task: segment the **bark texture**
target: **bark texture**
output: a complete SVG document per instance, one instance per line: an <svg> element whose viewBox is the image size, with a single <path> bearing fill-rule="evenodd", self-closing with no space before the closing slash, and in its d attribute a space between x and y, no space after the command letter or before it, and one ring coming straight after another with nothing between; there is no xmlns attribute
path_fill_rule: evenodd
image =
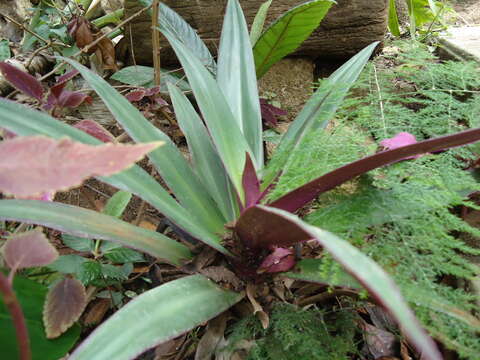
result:
<svg viewBox="0 0 480 360"><path fill-rule="evenodd" d="M294 54L313 58L342 59L352 56L364 47L374 41L382 40L386 30L388 7L388 0L337 0L337 4L332 7L320 26L311 36ZM164 2L182 16L193 27L212 50L217 49L227 0L165 0ZM152 64L151 31L151 19L146 15L136 19L127 28L131 27L131 34L126 39L127 45L132 44L136 62L140 64ZM304 2L304 0L274 0L269 10L266 26L287 10ZM258 9L262 2L257 0L241 0L240 2L250 26ZM130 16L140 9L136 0L125 0L126 17ZM163 64L172 58L167 44L163 42L162 59Z"/></svg>

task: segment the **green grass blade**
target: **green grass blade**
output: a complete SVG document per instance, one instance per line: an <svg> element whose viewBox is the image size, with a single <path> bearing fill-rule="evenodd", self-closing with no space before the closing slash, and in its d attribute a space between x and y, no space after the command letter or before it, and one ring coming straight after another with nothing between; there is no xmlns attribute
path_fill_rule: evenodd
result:
<svg viewBox="0 0 480 360"><path fill-rule="evenodd" d="M370 258L348 242L339 238L333 234L310 225L304 222L296 216L288 212L268 207L258 206L261 211L275 215L302 230L307 237L317 240L322 247L331 254L336 261L341 264L344 269L370 292L378 302L384 306L398 323L409 340L422 355L425 359L432 360L441 360L442 358L434 342L426 333L423 329L401 294L399 289L388 274L375 262ZM257 216L263 215L259 212Z"/></svg>
<svg viewBox="0 0 480 360"><path fill-rule="evenodd" d="M118 174L107 177L99 177L100 180L120 189L131 192L149 203L178 226L194 237L211 246L224 254L228 254L227 250L220 244L221 240L219 236L209 231L202 224L193 219L189 212L173 199L167 191L150 175L138 166L134 166ZM26 107L17 103L0 98L0 126L23 136L40 134L54 138L61 138L67 136L76 141L94 145L103 144L99 140L44 113Z"/></svg>
<svg viewBox="0 0 480 360"><path fill-rule="evenodd" d="M0 220L10 220L43 225L67 233L86 238L93 238L117 242L144 252L178 266L185 260L189 260L192 256L187 247L159 233L144 229L130 224L113 217L94 211L70 205L58 203L32 200L0 200Z"/></svg>
<svg viewBox="0 0 480 360"><path fill-rule="evenodd" d="M269 7L271 6L272 0L266 0L260 7L255 17L251 27L250 34L250 39L252 46L253 47L261 35L267 15Z"/></svg>
<svg viewBox="0 0 480 360"><path fill-rule="evenodd" d="M203 117L218 153L240 198L243 199L243 190L241 182L247 152L251 154L251 151L220 88L210 72L205 68L194 54L182 43L178 41L174 35L167 31L162 31L172 46L183 67Z"/></svg>
<svg viewBox="0 0 480 360"><path fill-rule="evenodd" d="M125 210L133 195L129 192L120 190L113 195L107 202L102 212L107 215L115 217L120 218Z"/></svg>
<svg viewBox="0 0 480 360"><path fill-rule="evenodd" d="M241 8L237 0L229 0L222 30L219 53L217 75L217 81L245 138L253 152L255 165L260 170L263 166L263 156L262 123L255 67L246 22Z"/></svg>
<svg viewBox="0 0 480 360"><path fill-rule="evenodd" d="M207 189L218 205L227 221L234 221L238 214L238 209L232 188L224 167L219 156L201 119L185 95L173 84L169 83L168 87L178 123L182 131L185 135L192 158L194 168Z"/></svg>
<svg viewBox="0 0 480 360"><path fill-rule="evenodd" d="M265 30L256 43L254 47L254 54L257 76L259 78L263 76L269 69L274 64L300 46L303 41L307 39L310 35L318 26L328 11L331 6L336 1L330 0L313 0L297 6L286 12Z"/></svg>
<svg viewBox="0 0 480 360"><path fill-rule="evenodd" d="M389 30L394 36L398 37L401 35L399 21L396 8L395 0L389 0L389 5L388 26Z"/></svg>
<svg viewBox="0 0 480 360"><path fill-rule="evenodd" d="M139 143L153 141L165 141L165 146L149 153L148 156L163 179L179 201L195 218L211 231L217 233L223 233L225 220L220 213L213 200L208 194L205 188L191 168L188 162L168 136L153 125L122 95L98 75L73 60L64 59L79 71L83 77L102 99L115 118L133 139Z"/></svg>
<svg viewBox="0 0 480 360"><path fill-rule="evenodd" d="M285 167L292 152L301 145L304 135L320 128L325 128L333 117L336 111L343 101L350 88L357 79L378 43L379 42L375 42L365 48L338 69L325 81L321 85L311 97L283 136L271 162L275 167L271 167L266 170L263 178L265 187L275 179L278 174L279 170L285 171Z"/></svg>
<svg viewBox="0 0 480 360"><path fill-rule="evenodd" d="M159 26L162 32L164 30L168 31L175 36L177 40L182 42L185 46L189 48L192 52L212 74L216 74L216 63L208 48L198 34L196 30L191 27L181 16L162 2L159 3ZM145 7L152 5L152 0L136 0ZM151 10L149 12L151 16Z"/></svg>
<svg viewBox="0 0 480 360"><path fill-rule="evenodd" d="M205 322L226 310L243 298L242 294L237 293L223 289L208 279L200 275L194 275L172 281L143 293L131 301L102 324L72 353L68 360L114 359L119 360L126 360L135 358L146 350L156 345L174 338Z"/></svg>

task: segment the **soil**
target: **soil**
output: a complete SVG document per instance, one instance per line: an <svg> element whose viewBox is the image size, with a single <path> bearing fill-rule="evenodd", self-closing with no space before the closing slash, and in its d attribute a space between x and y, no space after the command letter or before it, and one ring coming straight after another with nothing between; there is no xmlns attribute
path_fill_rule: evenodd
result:
<svg viewBox="0 0 480 360"><path fill-rule="evenodd" d="M476 26L474 25L480 26L480 2L477 0L457 0L453 6L458 16L457 20L455 22L456 25L463 26L467 25L468 26Z"/></svg>

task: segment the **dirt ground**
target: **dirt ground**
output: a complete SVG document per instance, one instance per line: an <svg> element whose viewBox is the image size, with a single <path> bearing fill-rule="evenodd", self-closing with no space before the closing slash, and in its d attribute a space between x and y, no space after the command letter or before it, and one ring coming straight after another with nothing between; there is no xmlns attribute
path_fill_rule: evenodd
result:
<svg viewBox="0 0 480 360"><path fill-rule="evenodd" d="M480 0L457 0L453 7L457 13L457 18L455 22L457 25L468 26L473 26L475 25L480 26Z"/></svg>

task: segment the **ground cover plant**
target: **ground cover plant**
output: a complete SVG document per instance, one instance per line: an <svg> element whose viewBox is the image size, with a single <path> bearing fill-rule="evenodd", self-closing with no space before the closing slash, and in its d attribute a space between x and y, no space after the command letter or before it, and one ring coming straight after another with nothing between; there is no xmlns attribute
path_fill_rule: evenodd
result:
<svg viewBox="0 0 480 360"><path fill-rule="evenodd" d="M146 199L181 230L226 256L213 269L189 262L194 256L188 247L158 233L138 228L106 215L63 204L33 200L0 200L0 218L38 223L86 238L85 244L90 243L90 238L116 241L138 249L196 275L186 276L145 292L120 310L86 339L69 358L131 358L152 346L170 339L208 320L239 301L254 283L269 283L270 274L292 270L288 276L315 282L327 281L319 268L332 263L328 258L296 261L292 245L314 239L319 243L391 313L412 345L428 359L441 358L434 344L422 330L394 284L382 269L348 242L319 228L311 226L289 213L300 209L321 194L368 171L403 160L424 155L422 161L432 153L473 142L480 138L480 130L474 129L447 136L451 131L434 135L447 135L416 143L409 137L410 144L404 143L393 133L383 143L383 151L350 163L321 162L331 168L324 172L307 172L314 177L295 183L286 183L296 162L314 136L322 133L351 84L355 81L376 45L371 45L347 63L322 84L284 136L270 166L264 166L260 105L256 88L256 76L249 36L238 2L229 1L215 78L194 54L168 30L162 29L180 58L203 119L198 115L189 101L174 84L168 84L178 122L184 132L192 157L192 166L186 161L169 138L148 122L129 102L102 79L75 62L68 60L100 95L114 115L134 140L141 143L161 140L165 145L153 151L160 144L142 145L144 152L151 151L150 158L176 199L148 174L137 167L109 176L96 169L89 174L103 176L102 180ZM22 141L57 143L28 135L41 134L55 138L66 136L81 142L98 145L100 141L45 114L26 109L19 115L20 105L1 100L0 125L22 137L2 142L5 150ZM19 196L44 194L74 185L53 183L47 171L46 181L26 194L13 185L12 159L6 158L4 165L11 173L2 177L2 192ZM137 340L134 345L127 340L133 337ZM234 68L238 77L230 78ZM45 160L40 158L37 163L45 164ZM25 188L32 181L25 180ZM242 59L239 71L238 59Z"/></svg>

